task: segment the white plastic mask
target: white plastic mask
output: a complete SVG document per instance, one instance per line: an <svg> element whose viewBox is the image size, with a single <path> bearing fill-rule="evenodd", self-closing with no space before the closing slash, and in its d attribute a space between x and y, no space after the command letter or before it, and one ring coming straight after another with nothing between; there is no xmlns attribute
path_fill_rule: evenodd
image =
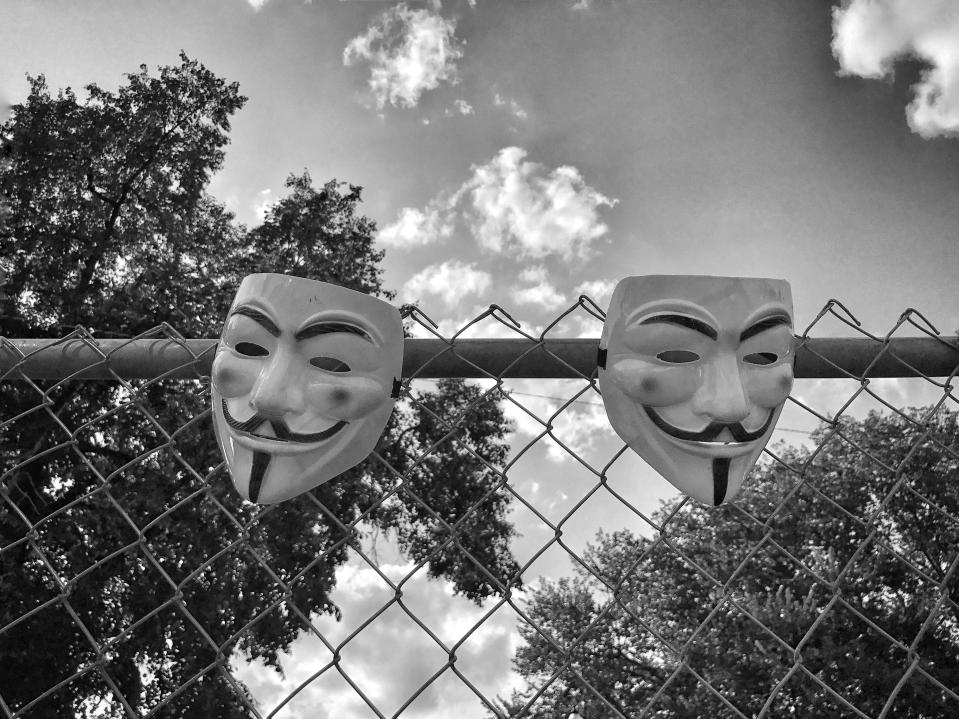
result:
<svg viewBox="0 0 959 719"><path fill-rule="evenodd" d="M401 376L404 344L401 316L395 307L371 296L328 283L280 274L253 274L243 279L226 321L212 368L213 417L217 439L239 494L252 502L273 503L294 497L354 467L371 453L392 413L394 381Z"/></svg>
<svg viewBox="0 0 959 719"><path fill-rule="evenodd" d="M615 288L601 337L599 380L607 415L618 435L674 486L702 502L718 505L737 496L746 473L753 467L774 429L793 382L792 300L788 283L783 280L700 276L648 276L624 278Z"/></svg>

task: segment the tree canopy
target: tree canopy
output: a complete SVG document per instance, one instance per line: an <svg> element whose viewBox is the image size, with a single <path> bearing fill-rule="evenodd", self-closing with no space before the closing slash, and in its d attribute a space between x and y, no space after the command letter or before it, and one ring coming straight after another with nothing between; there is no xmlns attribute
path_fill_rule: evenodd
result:
<svg viewBox="0 0 959 719"><path fill-rule="evenodd" d="M472 385L449 379L413 401L400 402L373 458L297 499L264 509L242 502L233 490L213 437L205 381L161 380L125 382L0 382L0 697L13 712L30 705L30 716L125 716L124 707L161 717L233 717L249 715L250 695L224 668L234 649L280 670L279 655L305 627L311 612L339 613L330 596L336 573L367 531L391 531L414 560L428 562L430 575L450 580L458 593L477 601L519 583L518 566L508 550L512 529L495 465L505 457L507 424L499 407ZM60 337L75 331L101 337L216 336L239 281L251 272L281 272L320 279L390 299L381 278L383 253L374 247L375 224L358 212L362 188L332 180L316 189L308 173L290 175L286 195L269 211L262 225L248 230L205 188L222 164L232 118L247 98L197 61L182 54L178 65L130 74L116 92L89 85L81 97L68 88L52 95L42 76L29 78L29 94L0 128L0 190L5 200L0 226L0 255L8 264L0 337Z"/></svg>
<svg viewBox="0 0 959 719"><path fill-rule="evenodd" d="M526 643L518 649L513 662L530 687L504 702L511 716L589 718L641 715L661 718L757 716L835 717L858 716L846 702L868 716L878 716L889 701L893 716L929 719L957 716L959 705L954 693L959 686L959 431L957 412L929 408L898 414L872 412L864 420L842 419L835 428L823 426L811 437L816 448L780 448L780 461L758 466L736 504L714 509L688 500L667 502L651 518L660 531L648 538L625 531L598 534L572 578L543 582L533 591L526 611L538 628L522 623L519 629Z"/></svg>

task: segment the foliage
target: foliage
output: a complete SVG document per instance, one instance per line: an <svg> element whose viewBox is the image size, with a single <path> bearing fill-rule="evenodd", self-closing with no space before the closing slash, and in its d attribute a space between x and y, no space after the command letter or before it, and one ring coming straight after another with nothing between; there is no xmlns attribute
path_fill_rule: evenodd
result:
<svg viewBox="0 0 959 719"><path fill-rule="evenodd" d="M221 256L222 241L239 240L226 212L203 193L210 176L222 165L232 115L246 103L236 84L228 84L195 61L181 55L181 66L162 68L158 77L151 77L144 66L114 93L92 84L86 87L87 97L82 103L70 88L51 96L43 76L29 79L31 92L24 103L14 106L13 115L2 127L4 151L9 164L0 178L9 213L0 236L4 257L14 265L8 281L20 293L19 312L3 319L6 336L23 336L27 330L57 337L61 328L81 324L89 326L109 315L114 333L134 333L152 321L173 321L187 333L202 313L190 314L189 288L171 280L189 266L195 276L222 276L223 268L208 266Z"/></svg>
<svg viewBox="0 0 959 719"><path fill-rule="evenodd" d="M497 463L504 457L505 420L497 405L463 382L445 381L419 404L397 410L379 445L380 456L294 500L264 509L242 502L233 491L213 438L204 381L160 380L118 383L1 382L0 391L0 697L14 712L40 697L28 716L124 715L123 706L159 717L233 717L249 715L250 695L224 669L234 648L274 667L313 612L339 613L330 596L336 573L367 530L393 531L416 561L428 561L430 575L450 580L461 594L478 600L519 581L504 500L487 494L499 477L478 455ZM242 275L274 270L323 279L385 298L373 222L357 213L362 188L332 181L315 190L307 173L288 179L289 194L271 209L262 225L249 231L205 191L210 177L222 165L232 115L246 102L236 86L217 77L198 62L182 55L180 65L131 74L115 93L90 84L82 100L69 89L52 96L43 77L30 78L30 94L0 129L5 164L0 169L5 210L0 228L0 255L10 264L0 337L60 337L78 325L115 336L215 336ZM490 573L480 572L467 555L481 559ZM409 472L408 490L400 487L398 472ZM418 451L434 448L419 465Z"/></svg>
<svg viewBox="0 0 959 719"><path fill-rule="evenodd" d="M513 662L531 686L503 703L510 716L567 717L574 711L583 718L644 715L663 718L757 716L765 707L767 716L855 716L846 701L868 716L879 716L900 680L891 716L925 718L957 716L959 704L941 688L959 688L959 483L959 430L956 412L930 408L899 414L872 413L862 420L843 419L834 429L824 426L812 437L817 448L780 448L780 460L759 466L736 505L713 509L690 501L665 503L651 518L662 531L649 538L627 532L600 533L584 558L592 572L578 566L575 578L544 583L532 593L527 611L542 632L525 623L519 628L527 644L519 648ZM943 686L909 669L915 663Z"/></svg>

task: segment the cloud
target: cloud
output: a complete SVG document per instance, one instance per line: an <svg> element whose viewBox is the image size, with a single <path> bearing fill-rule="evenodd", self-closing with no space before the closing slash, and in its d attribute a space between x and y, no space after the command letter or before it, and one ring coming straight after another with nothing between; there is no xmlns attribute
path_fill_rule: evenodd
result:
<svg viewBox="0 0 959 719"><path fill-rule="evenodd" d="M533 283L545 281L548 277L548 273L545 267L541 265L535 265L524 269L519 276L520 281Z"/></svg>
<svg viewBox="0 0 959 719"><path fill-rule="evenodd" d="M396 221L380 230L377 235L377 240L385 245L397 247L410 247L429 244L450 236L453 230L453 226L445 216L435 207L427 207L425 211L408 207L401 210Z"/></svg>
<svg viewBox="0 0 959 719"><path fill-rule="evenodd" d="M553 421L553 435L579 457L589 460L598 440L604 437L610 439L615 436L601 400L595 393L590 392L582 395L581 403L571 405ZM547 444L546 457L552 461L561 462L568 460L570 455L556 440Z"/></svg>
<svg viewBox="0 0 959 719"><path fill-rule="evenodd" d="M601 399L597 392L589 390L581 394L564 410L556 415L561 406L584 387L586 381L563 379L542 379L530 380L516 379L509 382L512 400L503 403L504 415L512 421L517 435L529 438L539 436L547 429L541 422L531 417L529 413L543 421L550 421L553 438L543 440L546 459L560 464L570 459L570 453L555 440L560 442L577 455L589 461L598 441L615 437L609 422Z"/></svg>
<svg viewBox="0 0 959 719"><path fill-rule="evenodd" d="M337 584L332 597L344 614L341 623L328 616L312 616L314 625L332 645L342 647L339 665L381 711L390 716L449 659L447 653L396 603L393 591L373 568L357 560L337 569ZM454 595L450 582L427 580L424 569L413 574L414 564L383 564L378 568L395 583L402 581L403 604L450 647L463 638L493 605L488 601L481 607ZM457 668L488 698L504 695L521 683L510 668L510 660L520 640L515 628L517 617L508 607L491 614L456 650ZM302 683L333 660L331 652L317 637L305 633L293 642L290 652L280 656L287 676L281 677L258 662L246 663L234 654L235 674L248 685L265 715ZM368 716L370 709L333 666L308 683L284 708L281 715L293 719ZM438 716L479 716L484 710L474 692L448 669L402 714L413 719ZM353 637L349 636L368 620L372 620ZM373 618L387 604L389 608Z"/></svg>
<svg viewBox="0 0 959 719"><path fill-rule="evenodd" d="M461 99L455 99L453 108L447 107L444 110L443 115L448 118L459 115L463 116L475 114L473 106L465 100Z"/></svg>
<svg viewBox="0 0 959 719"><path fill-rule="evenodd" d="M412 336L419 338L435 338L434 331L443 337L448 338L463 330L458 339L473 338L492 338L523 339L521 331L531 336L538 336L544 329L543 325L529 323L522 321L519 331L498 311L495 316L487 315L473 325L472 322L489 310L490 302L485 304L475 304L470 309L459 308L456 316L443 317L439 314L431 311L431 307L425 304L422 308L427 315L436 322L437 328L429 328L417 322L412 325ZM507 310L517 320L514 311Z"/></svg>
<svg viewBox="0 0 959 719"><path fill-rule="evenodd" d="M247 0L250 6L257 12L265 6L270 0Z"/></svg>
<svg viewBox="0 0 959 719"><path fill-rule="evenodd" d="M840 65L840 74L876 79L892 76L894 61L905 58L916 58L929 64L930 68L923 72L921 81L914 86L914 97L906 112L911 130L926 138L941 136L959 136L959 5L953 0L847 0L842 7L833 9L833 33L832 50Z"/></svg>
<svg viewBox="0 0 959 719"><path fill-rule="evenodd" d="M592 244L607 234L608 226L599 219L600 207L613 207L619 200L609 198L587 184L578 169L569 165L550 170L538 163L526 161L527 150L515 146L502 149L489 163L472 166L472 176L454 192L443 191L423 209L403 208L397 220L383 229L377 237L382 242L401 246L431 244L451 235L456 222L464 223L481 246L489 251L521 259L540 259L556 255L567 261L588 258Z"/></svg>
<svg viewBox="0 0 959 719"><path fill-rule="evenodd" d="M597 305L605 310L608 306L611 296L617 281L601 279L599 280L586 281L577 286L576 291L578 295L586 295L596 303Z"/></svg>
<svg viewBox="0 0 959 719"><path fill-rule="evenodd" d="M842 409L844 415L859 418L865 417L869 411L876 410L884 412L891 406L901 410L907 407L931 405L941 399L943 392L939 386L923 378L873 378L869 380L869 393L861 393L846 407L847 402L861 389L861 383L853 379L830 379L800 379L795 382L792 396L821 415L833 418ZM807 418L814 425L819 422L810 414ZM781 420L779 425L786 426Z"/></svg>
<svg viewBox="0 0 959 719"><path fill-rule="evenodd" d="M494 104L497 106L508 106L510 112L519 119L524 120L528 119L528 114L515 99L502 97L497 91L494 95Z"/></svg>
<svg viewBox="0 0 959 719"><path fill-rule="evenodd" d="M516 302L523 304L535 304L546 310L555 309L561 306L565 303L565 298L557 292L555 288L547 282L543 282L534 286L525 288L519 288L513 291L513 296Z"/></svg>
<svg viewBox="0 0 959 719"><path fill-rule="evenodd" d="M256 199L252 206L253 211L258 221L262 224L265 220L267 214L274 203L272 189L266 188L257 193Z"/></svg>
<svg viewBox="0 0 959 719"><path fill-rule="evenodd" d="M489 163L473 168L473 176L456 194L467 199L466 220L473 234L482 246L494 252L516 254L523 257L540 258L557 254L565 260L586 259L591 243L606 234L608 227L598 219L598 207L613 206L616 202L587 185L576 167L562 166L547 172L541 164L525 161L526 151L518 147L508 147L501 150Z"/></svg>
<svg viewBox="0 0 959 719"><path fill-rule="evenodd" d="M412 108L416 106L423 92L437 88L443 81L454 85L459 81L456 63L463 55L462 43L455 38L455 21L445 19L431 8L411 9L403 2L388 9L362 34L352 39L344 49L343 62L348 66L362 62L370 66L369 86L379 110L388 103L396 107Z"/></svg>
<svg viewBox="0 0 959 719"><path fill-rule="evenodd" d="M521 304L532 304L537 305L546 310L555 309L564 304L566 300L553 286L548 280L548 275L544 266L534 266L520 272L520 281L536 283L532 286L514 289L512 294L515 301Z"/></svg>
<svg viewBox="0 0 959 719"><path fill-rule="evenodd" d="M403 297L410 302L419 301L423 295L432 295L441 298L447 306L455 306L466 296L472 294L482 294L490 287L492 280L490 273L476 269L474 265L469 265L453 260L429 266L422 270L405 283L402 290Z"/></svg>

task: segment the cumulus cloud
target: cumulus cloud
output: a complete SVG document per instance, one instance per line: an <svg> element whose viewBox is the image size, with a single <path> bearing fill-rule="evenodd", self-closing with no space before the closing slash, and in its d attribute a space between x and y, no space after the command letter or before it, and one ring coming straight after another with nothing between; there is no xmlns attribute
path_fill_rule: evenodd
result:
<svg viewBox="0 0 959 719"><path fill-rule="evenodd" d="M254 11L258 11L270 1L268 0L247 0L249 4L254 10Z"/></svg>
<svg viewBox="0 0 959 719"><path fill-rule="evenodd" d="M608 227L599 217L600 208L614 206L619 200L609 198L587 184L577 168L563 165L550 170L541 164L526 160L527 151L515 146L502 149L490 162L472 167L472 176L455 191L441 193L422 210L404 208L395 222L384 228L377 237L382 243L398 245L431 244L451 235L456 221L464 223L481 246L492 252L520 258L540 259L556 255L567 261L588 258L592 244L607 234Z"/></svg>
<svg viewBox="0 0 959 719"><path fill-rule="evenodd" d="M436 323L438 327L429 329L417 322L412 325L412 336L419 338L435 338L435 332L448 339L462 330L462 334L457 335L459 339L474 338L496 338L519 339L523 337L520 331L532 336L537 336L545 329L542 325L523 322L511 310L510 315L522 322L520 330L515 329L505 317L502 322L497 317L503 317L498 311L496 316L486 316L474 324L470 324L489 310L490 302L484 304L475 304L469 308L457 308L457 315L442 317L431 311L430 305L423 305L423 309Z"/></svg>
<svg viewBox="0 0 959 719"><path fill-rule="evenodd" d="M556 290L552 285L547 282L543 282L531 287L514 289L513 296L518 303L525 304L532 304L537 305L546 310L555 309L565 303L565 298L560 294Z"/></svg>
<svg viewBox="0 0 959 719"><path fill-rule="evenodd" d="M411 9L403 2L388 9L362 34L352 39L344 49L343 60L346 66L365 62L370 68L369 86L377 107L381 109L388 103L395 107L411 108L416 106L423 92L437 88L443 81L454 85L459 81L456 63L463 55L462 43L455 38L455 20L444 18L432 8Z"/></svg>
<svg viewBox="0 0 959 719"><path fill-rule="evenodd" d="M557 417L553 423L553 435L556 439L548 444L546 454L549 459L556 462L563 462L570 458L569 452L561 446L560 442L581 458L590 459L597 442L602 438L613 438L614 434L604 407L596 394L584 394L582 401L573 405Z"/></svg>
<svg viewBox="0 0 959 719"><path fill-rule="evenodd" d="M494 105L501 107L506 106L512 114L519 119L524 120L528 119L528 113L514 98L505 98L497 92L494 95Z"/></svg>
<svg viewBox="0 0 959 719"><path fill-rule="evenodd" d="M328 616L313 616L314 625L334 647L345 641L339 666L386 715L391 715L448 660L448 655L395 602L350 640L349 635L396 597L385 581L370 567L355 561L337 570L337 584L332 597L344 614L340 623ZM451 583L427 580L424 569L411 576L414 564L382 564L379 569L394 582L403 581L403 603L450 647L461 639L482 619L492 602L479 606L453 594ZM494 612L457 650L457 668L488 697L506 694L520 683L510 670L510 659L519 643L515 613L509 609ZM246 663L235 655L236 675L248 685L265 714L274 708L300 685L332 660L332 654L319 638L305 634L293 642L290 652L281 657L286 675L282 678L258 662ZM283 709L282 716L296 719L366 716L370 711L355 690L331 667L308 683ZM477 696L448 669L402 714L413 719L440 716L478 716L484 711Z"/></svg>
<svg viewBox="0 0 959 719"><path fill-rule="evenodd" d="M464 116L474 114L474 108L470 103L462 99L455 99L453 108L447 107L444 110L444 117Z"/></svg>
<svg viewBox="0 0 959 719"><path fill-rule="evenodd" d="M521 271L519 275L520 281L524 282L535 283L545 281L548 277L548 273L545 267L541 265L533 265Z"/></svg>
<svg viewBox="0 0 959 719"><path fill-rule="evenodd" d="M433 206L422 210L408 207L401 210L397 220L380 230L377 235L378 241L388 246L401 247L410 247L429 244L452 235L453 226L449 218L444 216L437 207Z"/></svg>
<svg viewBox="0 0 959 719"><path fill-rule="evenodd" d="M938 136L959 136L959 5L953 0L847 0L842 7L833 9L833 53L839 62L841 74L854 75L866 78L882 78L892 75L894 61L905 58L916 58L929 64L930 68L923 72L921 81L914 86L914 97L907 109L907 119L912 130L926 138Z"/></svg>
<svg viewBox="0 0 959 719"><path fill-rule="evenodd" d="M533 266L521 272L518 278L524 282L535 283L531 286L515 288L512 294L515 301L521 304L534 304L546 310L555 309L565 303L565 299L548 280L548 274L544 266Z"/></svg>
<svg viewBox="0 0 959 719"><path fill-rule="evenodd" d="M482 246L497 253L515 253L535 259L557 254L564 259L586 258L591 243L606 234L608 227L598 218L598 208L612 205L616 202L586 184L578 169L571 166L561 166L549 171L540 164L525 160L527 152L520 147L507 147L500 151L488 164L473 167L473 176L458 192L457 197L466 198L465 218L473 234Z"/></svg>
<svg viewBox="0 0 959 719"><path fill-rule="evenodd" d="M404 284L402 291L404 298L409 302L417 302L425 295L432 295L443 300L447 306L455 306L466 296L473 294L482 294L490 287L492 280L490 273L476 269L475 265L451 260L438 264L431 265L420 271Z"/></svg>
<svg viewBox="0 0 959 719"><path fill-rule="evenodd" d="M577 395L583 388L584 382L580 380L555 379L549 380L511 380L509 384L512 400L503 403L504 414L513 424L515 433L521 437L531 438L541 435L547 428L529 413L543 421L549 421L552 427L552 437L543 441L547 460L558 463L568 461L571 455L560 443L579 456L589 461L598 441L614 438L614 433L610 425L601 399L597 392L590 390L578 395L575 401L560 413L555 414L569 399Z"/></svg>
<svg viewBox="0 0 959 719"><path fill-rule="evenodd" d="M847 403L861 386L857 381L846 379L801 379L796 381L792 393L793 397L823 416L834 417L842 409L844 415L859 418L865 417L869 411L876 410L884 413L891 406L901 410L907 407L932 405L942 397L942 390L936 385L920 378L873 378L869 385L870 393L862 393L846 408ZM805 409L800 411L814 427L815 423ZM780 426L796 426L795 422L786 423L780 420Z"/></svg>
<svg viewBox="0 0 959 719"><path fill-rule="evenodd" d="M613 280L602 279L583 282L576 287L577 295L586 295L598 305L605 310L608 306L611 296L616 284Z"/></svg>

